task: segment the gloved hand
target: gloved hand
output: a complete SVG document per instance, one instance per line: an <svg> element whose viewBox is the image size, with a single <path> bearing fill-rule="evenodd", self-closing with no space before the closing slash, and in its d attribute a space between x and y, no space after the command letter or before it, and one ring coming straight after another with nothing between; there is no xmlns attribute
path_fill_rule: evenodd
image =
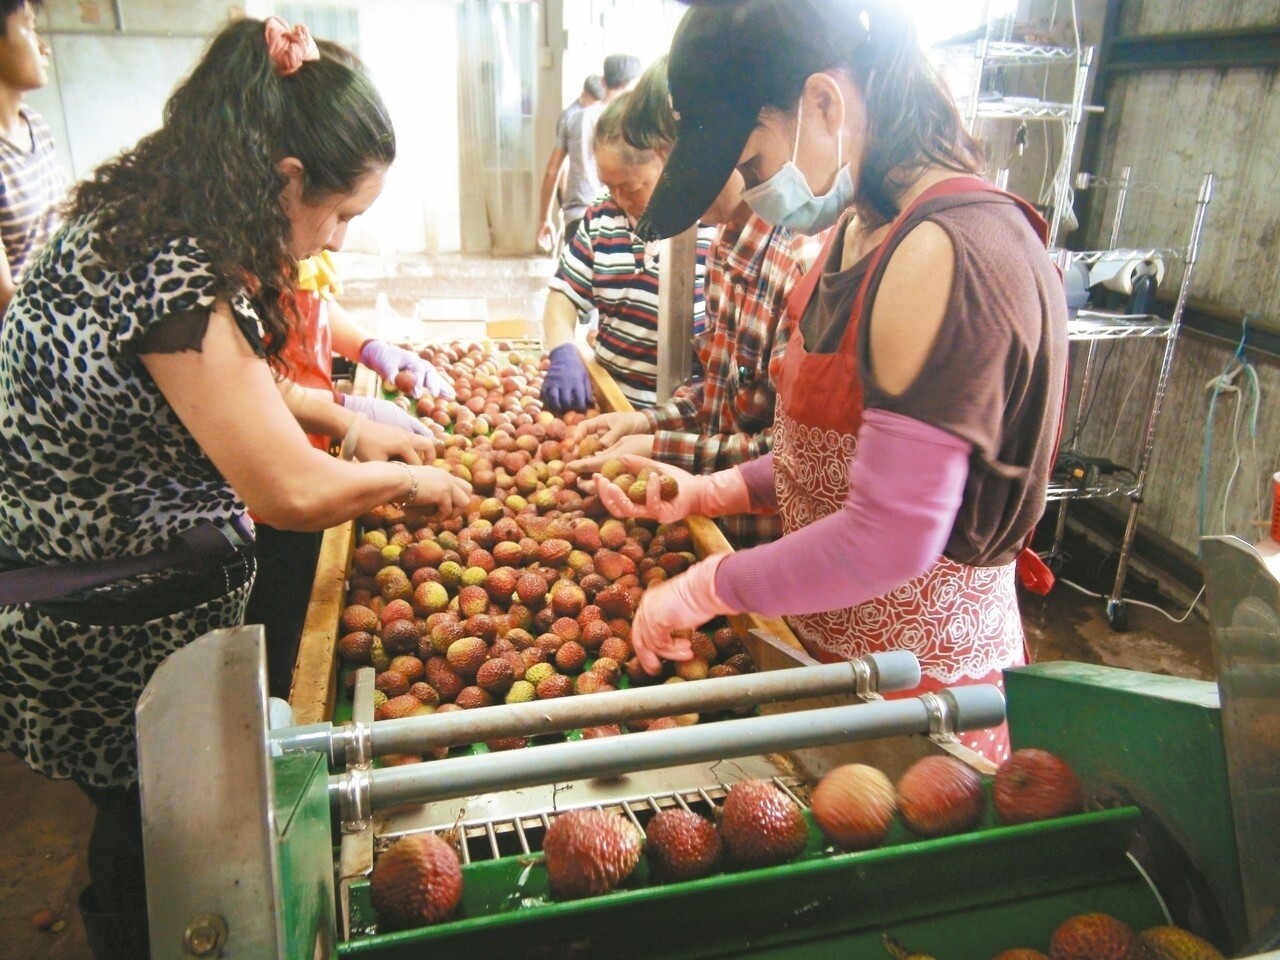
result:
<svg viewBox="0 0 1280 960"><path fill-rule="evenodd" d="M585 411L594 398L593 392L587 371L574 343L566 343L553 348L550 353L550 365L544 377L541 394L544 405L550 412L559 414L569 410Z"/></svg>
<svg viewBox="0 0 1280 960"><path fill-rule="evenodd" d="M671 523L690 515L711 517L750 512L750 498L745 479L736 467L708 475L695 475L674 466L632 455L625 455L620 459L627 471L637 475L644 468L676 478L678 488L675 498L662 501L658 483L648 483L646 503L635 504L619 486L600 475L596 475L596 492L604 506L617 518L651 518L663 523Z"/></svg>
<svg viewBox="0 0 1280 960"><path fill-rule="evenodd" d="M456 393L453 387L434 366L411 351L400 348L381 340L371 339L362 344L359 357L360 362L376 372L388 382L394 382L400 370L409 370L415 378L415 387L408 393L415 399L426 392L435 397L456 398Z"/></svg>
<svg viewBox="0 0 1280 960"><path fill-rule="evenodd" d="M431 432L416 418L408 414L391 402L384 399L340 394L342 406L354 412L364 414L369 420L388 426L393 426L426 437L432 437Z"/></svg>
<svg viewBox="0 0 1280 960"><path fill-rule="evenodd" d="M633 619L630 640L642 667L651 675L655 675L662 669L660 660L687 661L693 657L689 639L672 637L673 630L694 630L719 615L738 612L728 607L716 592L715 577L719 565L729 553L714 554L691 567L683 574L650 586L645 592Z"/></svg>

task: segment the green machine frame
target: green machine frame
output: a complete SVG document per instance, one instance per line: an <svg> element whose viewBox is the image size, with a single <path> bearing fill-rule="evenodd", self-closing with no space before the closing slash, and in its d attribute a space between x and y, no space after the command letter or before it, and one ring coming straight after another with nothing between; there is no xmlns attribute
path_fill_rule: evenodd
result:
<svg viewBox="0 0 1280 960"><path fill-rule="evenodd" d="M1172 919L1235 951L1250 937L1216 685L1073 663L1038 664L1006 674L1007 709L1015 747L1040 746L1067 758L1084 780L1091 807L1075 817L1011 827L989 820L967 835L922 841L896 825L884 847L858 853L834 852L811 825L809 849L795 863L663 887L649 883L643 865L626 887L603 897L565 904L549 900L537 851L465 865L464 901L455 920L434 927L395 933L377 932L364 881L355 881L335 898L336 823L330 757L319 747L276 755L309 742L306 728L274 734L268 729L262 643L259 627L213 633L175 655L158 670L138 709L153 956L246 958L423 957L458 951L469 958L586 956L696 958L881 957L886 933L940 960L982 960L1016 945L1045 949L1051 930L1070 914L1105 910L1140 928ZM190 697L190 675L203 676L202 697Z"/></svg>

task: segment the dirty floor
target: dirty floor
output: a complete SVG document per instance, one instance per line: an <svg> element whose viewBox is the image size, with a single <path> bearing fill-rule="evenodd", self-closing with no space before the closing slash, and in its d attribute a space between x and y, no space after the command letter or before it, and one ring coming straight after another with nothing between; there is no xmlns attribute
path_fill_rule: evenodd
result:
<svg viewBox="0 0 1280 960"><path fill-rule="evenodd" d="M74 903L87 880L84 858L93 813L87 799L70 783L49 781L28 771L17 759L0 753L0 807L6 822L0 849L0 960L91 960ZM1073 660L1199 679L1213 679L1213 667L1207 625L1194 614L1179 625L1146 608L1132 606L1127 633L1112 632L1103 614L1103 602L1060 585L1047 599L1024 602L1024 620L1032 653L1039 660ZM407 317L422 296L487 298L490 319L529 317L549 270L550 261L485 262L466 258L397 268L353 258L345 265L349 306L370 308L378 291L387 291L394 308ZM51 908L64 925L41 933L31 920L43 908ZM1172 602L1149 590L1146 597L1168 608ZM1071 575L1087 582L1088 570L1072 570Z"/></svg>

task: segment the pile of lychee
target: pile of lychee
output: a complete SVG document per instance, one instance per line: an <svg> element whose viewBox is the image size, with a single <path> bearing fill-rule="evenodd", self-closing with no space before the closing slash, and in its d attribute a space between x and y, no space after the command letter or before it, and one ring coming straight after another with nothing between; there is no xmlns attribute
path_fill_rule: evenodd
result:
<svg viewBox="0 0 1280 960"><path fill-rule="evenodd" d="M427 423L439 426L438 437L446 433L466 437L489 435L501 424L519 425L521 415L535 415L543 411L540 396L542 381L550 360L536 351L513 350L510 343L458 342L431 343L418 349L419 354L449 378L456 392L456 398L433 397L425 393L415 401L404 395L395 401ZM390 394L415 386L411 381L382 383L383 391Z"/></svg>
<svg viewBox="0 0 1280 960"><path fill-rule="evenodd" d="M896 786L883 772L869 765L850 764L834 768L821 779L811 797L812 817L829 841L844 851L870 849L883 843L896 815L911 833L924 837L938 837L972 830L981 823L987 804L982 776L970 766L949 755L933 755L918 760L903 773ZM1084 804L1081 786L1069 764L1047 751L1031 748L1016 751L997 769L990 794L997 820L1003 824L1018 824L1078 813Z"/></svg>
<svg viewBox="0 0 1280 960"><path fill-rule="evenodd" d="M646 586L680 573L697 559L687 526L611 518L594 496L581 494L566 463L576 455L566 427L579 413L556 419L536 399L537 376L532 361L513 355L503 359L472 345L425 348L455 378L457 401L430 400L437 434L437 465L471 482L475 492L463 516L424 526L403 509L383 505L360 518L361 534L352 558L347 604L340 617L338 655L349 665L375 667L375 718L388 719L614 690L620 685L686 681L748 672L755 669L733 629L714 625L688 634L695 656L652 678L641 668L630 642L630 623ZM698 722L698 714L628 722L630 731ZM487 744L490 750L526 746L525 737L510 737ZM582 732L588 738L622 732L620 727L607 725ZM384 758L384 763L417 762L417 754Z"/></svg>

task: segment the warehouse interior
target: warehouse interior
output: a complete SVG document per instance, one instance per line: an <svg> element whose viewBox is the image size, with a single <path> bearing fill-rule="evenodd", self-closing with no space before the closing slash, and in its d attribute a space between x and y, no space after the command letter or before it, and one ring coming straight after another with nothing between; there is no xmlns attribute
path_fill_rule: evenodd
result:
<svg viewBox="0 0 1280 960"><path fill-rule="evenodd" d="M1022 707L1046 748L1085 724L1099 766L1109 771L1104 732L1130 715L1102 695L1068 720L1046 719L1060 675L1034 673L1039 665L1086 665L1126 672L1095 681L1109 694L1154 677L1159 705L1134 708L1155 755L1134 764L1197 763L1220 785L1194 814L1185 875L1170 867L1149 884L1165 918L1212 941L1222 956L1280 956L1280 874L1258 873L1244 840L1280 855L1277 818L1245 811L1241 783L1280 809L1280 631L1272 608L1248 618L1278 594L1262 560L1280 551L1280 414L1269 405L1280 386L1280 197L1275 158L1280 146L1280 9L1270 0L1198 5L1172 0L905 0L964 118L984 146L989 178L1044 212L1076 326L1070 346L1062 435L1048 502L1032 543L1057 580L1045 597L1020 589L1018 601L1036 687L1005 689L1011 697L1044 697L1044 707ZM25 99L49 123L64 171L75 182L158 126L166 98L229 18L278 16L347 46L362 59L395 124L400 149L380 201L350 226L338 262L344 307L368 332L409 342L536 341L559 251L538 248L538 189L562 111L607 54L625 51L647 64L664 53L689 6L678 0L250 0L44 0L37 21L50 50L50 82ZM87 960L92 957L76 903L89 878L85 856L94 808L74 785L33 774L16 756L0 755L0 802L10 818L0 861L0 959ZM566 934L541 956L888 956L890 952L837 954L839 938L824 927L822 939L678 950L585 940L580 953ZM1239 584L1242 606L1225 608L1206 572L1205 538L1235 538L1257 549L1259 573ZM1085 882L1113 898L1060 894L1072 911L1131 912L1135 927L1151 913L1134 880L1098 869ZM329 615L328 683L337 684L337 611L322 556L307 622ZM928 919L939 929L991 926L996 907L955 899ZM1217 698L1248 671L1258 683L1249 733ZM1206 759L1174 744L1184 724L1208 726L1217 753ZM1147 830L1132 827L1143 844L1176 829L1138 801ZM1068 53L993 63L1000 44ZM1223 652L1223 627L1250 630L1248 656ZM190 860L219 857L217 838L191 837ZM337 583L347 585L353 534L348 529ZM1229 857L1203 853L1201 833L1232 849ZM466 930L420 950L468 946ZM1116 732L1116 752L1126 751L1132 731ZM378 390L377 379L356 377L356 389ZM330 943L314 956L347 955ZM488 929L477 956L502 932ZM1110 315L1151 320L1113 324Z"/></svg>

